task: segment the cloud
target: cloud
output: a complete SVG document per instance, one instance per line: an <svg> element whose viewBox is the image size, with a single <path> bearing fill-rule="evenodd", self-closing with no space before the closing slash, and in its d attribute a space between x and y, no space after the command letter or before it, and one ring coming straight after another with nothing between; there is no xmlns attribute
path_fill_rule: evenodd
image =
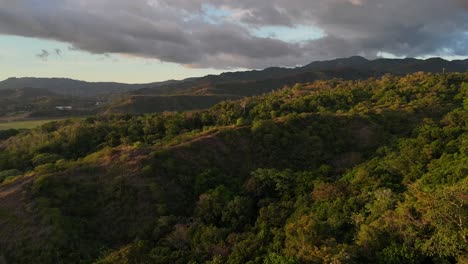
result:
<svg viewBox="0 0 468 264"><path fill-rule="evenodd" d="M62 56L62 50L58 48L57 48L50 51L49 51L45 49L41 49L41 52L37 54L36 53L36 58L37 57L45 61L49 59L51 55L52 56L55 55L56 57L61 58Z"/></svg>
<svg viewBox="0 0 468 264"><path fill-rule="evenodd" d="M35 56L43 60L47 60L50 55L50 53L46 50L42 49L41 51L42 52L38 54Z"/></svg>
<svg viewBox="0 0 468 264"><path fill-rule="evenodd" d="M261 68L271 66L293 66L314 60L356 55L375 57L382 52L389 53L399 56L449 55L468 56L468 5L466 0L315 0L156 0L0 0L0 34L6 34L57 40L70 43L70 50L83 50L97 54L118 53L182 64L193 67L234 68ZM254 35L255 29L272 26L291 27L315 27L323 31L323 37L298 43L281 40L281 36L261 37Z"/></svg>

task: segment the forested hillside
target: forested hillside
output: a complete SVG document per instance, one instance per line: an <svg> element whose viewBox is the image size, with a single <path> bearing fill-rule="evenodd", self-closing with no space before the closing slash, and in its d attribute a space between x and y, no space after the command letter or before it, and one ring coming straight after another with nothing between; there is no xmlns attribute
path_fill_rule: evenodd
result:
<svg viewBox="0 0 468 264"><path fill-rule="evenodd" d="M210 75L199 78L193 78L181 81L161 83L157 85L148 85L142 89L131 90L120 100L114 100L106 112L117 113L132 113L141 114L177 110L182 111L202 109L208 108L228 98L240 99L246 96L255 96L281 89L286 85L338 78L345 80L355 80L371 78L378 78L388 73L400 76L421 71L433 73L452 72L463 72L468 70L468 60L457 60L449 61L439 58L433 58L424 60L408 58L404 59L382 59L370 60L357 56L326 61L316 61L302 67L290 68L275 67L266 69L240 72L229 72L218 75ZM188 103L187 97L190 99Z"/></svg>
<svg viewBox="0 0 468 264"><path fill-rule="evenodd" d="M57 94L65 96L83 97L88 98L103 97L118 93L126 92L132 90L141 89L150 86L156 87L159 85L171 83L172 81L158 83L144 84L129 84L110 82L88 82L62 78L33 78L29 77L21 78L13 78L15 77L0 81L0 90L19 89L29 87L33 89L46 89Z"/></svg>
<svg viewBox="0 0 468 264"><path fill-rule="evenodd" d="M139 115L103 115L85 119L49 123L31 131L0 131L0 257L11 263L249 263L279 264L308 263L468 263L468 73L433 74L416 73L401 77L386 75L380 78L347 81L335 79L298 84L259 96L223 102L205 111Z"/></svg>
<svg viewBox="0 0 468 264"><path fill-rule="evenodd" d="M129 84L106 82L96 83L60 78L10 78L0 82L0 96L4 90L26 89L32 93L36 90L43 93L46 91L55 95L44 96L44 98L27 103L27 108L22 105L0 109L0 115L3 113L9 116L14 116L18 114L16 108L21 108L25 115L15 119L22 119L30 117L54 117L58 115L73 117L96 113L133 114L142 114L169 111L189 111L207 109L227 99L240 99L247 96L255 96L271 92L296 83L302 83L339 78L346 80L355 80L371 78L379 78L385 74L390 73L399 76L410 74L420 71L435 73L463 72L468 70L468 60L457 60L449 61L439 58L432 58L424 60L411 58L401 59L381 59L371 60L357 56L343 58L326 61L316 61L302 67L290 68L273 67L268 69L225 73L181 80L177 81L173 80L143 84ZM60 112L54 111L58 102L54 99L59 95L64 102L76 108L81 108L81 111L67 112ZM19 97L16 99L32 101L27 97ZM100 107L94 107L97 102ZM88 101L93 102L90 106Z"/></svg>
<svg viewBox="0 0 468 264"><path fill-rule="evenodd" d="M50 117L58 117L63 116L67 117L89 115L96 114L98 111L96 105L96 101L91 99L72 97L68 97L51 92L47 89L31 88L20 88L16 89L8 89L0 90L0 121L11 119ZM74 109L70 111L60 111L55 108L58 106L73 106Z"/></svg>

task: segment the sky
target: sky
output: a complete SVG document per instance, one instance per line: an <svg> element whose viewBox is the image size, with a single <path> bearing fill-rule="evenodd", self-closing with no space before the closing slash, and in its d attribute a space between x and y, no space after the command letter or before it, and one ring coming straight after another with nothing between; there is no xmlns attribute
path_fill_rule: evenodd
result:
<svg viewBox="0 0 468 264"><path fill-rule="evenodd" d="M91 81L111 81L133 83L142 83L199 76L237 70L260 69L272 66L294 67L316 61L359 55L372 59L379 57L403 58L408 57L426 58L436 56L448 59L468 59L468 0L248 0L0 0L0 80L10 77L63 77Z"/></svg>

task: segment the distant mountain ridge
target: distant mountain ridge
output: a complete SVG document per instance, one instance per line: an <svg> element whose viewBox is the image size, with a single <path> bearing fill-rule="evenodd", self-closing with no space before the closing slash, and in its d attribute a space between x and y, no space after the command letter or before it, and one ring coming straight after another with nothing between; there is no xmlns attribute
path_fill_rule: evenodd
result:
<svg viewBox="0 0 468 264"><path fill-rule="evenodd" d="M382 58L374 60L368 60L359 56L355 56L349 58L318 62L314 62L303 67L308 70L319 70L345 68L352 68L360 70L371 70L395 74L407 74L418 71L433 72L442 72L445 67L446 72L455 72L466 71L468 68L468 59L464 60L457 60L449 61L439 58L431 58L423 60L411 58L401 59L386 59Z"/></svg>
<svg viewBox="0 0 468 264"><path fill-rule="evenodd" d="M174 82L174 81L159 82L144 84L130 84L111 82L89 82L63 78L32 78L34 77L16 78L13 77L0 82L0 90L7 89L35 88L40 89L45 89L58 94L71 96L90 97L101 96L111 94L121 93L142 88L149 86L153 87Z"/></svg>
<svg viewBox="0 0 468 264"><path fill-rule="evenodd" d="M293 68L289 68L273 67L262 70L257 70L238 72L229 72L218 75L211 75L199 78L195 78L192 82L198 82L202 81L219 83L220 82L247 81L260 80L300 74L308 72L327 71L332 71L350 69L361 71L370 71L382 73L390 73L398 75L404 74L408 74L419 71L432 72L442 72L445 67L446 72L462 72L468 70L468 59L464 60L460 60L448 61L440 58L420 59L409 58L403 59L386 59L382 58L374 60L369 60L363 57L357 56L352 57L323 61L316 61L301 67Z"/></svg>
<svg viewBox="0 0 468 264"><path fill-rule="evenodd" d="M30 98L51 97L55 97L59 95L46 89L38 88L32 88L26 87L24 88L8 89L4 89L0 90L0 100L3 99L10 99L21 98L23 99Z"/></svg>
<svg viewBox="0 0 468 264"><path fill-rule="evenodd" d="M210 75L177 81L173 80L143 84L129 84L109 82L87 82L61 78L10 78L0 83L0 91L6 89L37 88L65 96L84 97L93 98L98 101L114 98L106 112L143 113L169 111L178 111L203 109L227 99L234 99L266 93L296 83L305 83L323 79L339 78L345 80L366 79L372 77L379 77L384 74L405 75L420 71L433 73L452 72L464 72L468 70L468 59L449 61L440 58L420 59L409 58L403 59L379 59L371 60L358 56L325 61L316 61L301 67L291 68L272 67L261 70L230 72L223 73L219 75ZM111 98L110 95L117 95Z"/></svg>
<svg viewBox="0 0 468 264"><path fill-rule="evenodd" d="M357 56L348 58L316 62L297 68L284 68L274 67L259 71L230 72L217 75L211 75L199 78L193 78L189 80L129 91L127 97L119 102L114 102L110 109L117 112L127 112L130 108L132 113L138 113L161 112L161 100L167 100L171 106L167 111L178 110L193 110L206 108L208 98L213 104L229 98L233 99L248 96L258 95L298 83L304 83L335 78L349 80L366 79L372 77L379 77L385 74L404 75L420 71L435 73L450 72L463 72L468 70L468 60L448 61L438 58L424 60L414 59L384 59L370 60ZM180 96L189 96L196 102L204 102L199 104L195 103L187 104L186 97L182 101ZM138 104L142 101L146 102L144 107Z"/></svg>
<svg viewBox="0 0 468 264"><path fill-rule="evenodd" d="M445 67L445 72L462 72L468 70L468 59L449 61L439 58L432 58L424 60L411 58L403 59L381 59L371 60L358 56L353 57L324 61L316 61L304 66L295 68L289 68L273 67L262 70L258 70L234 72L228 72L217 75L208 75L203 77L193 78L178 81L172 80L161 82L138 84L131 84L112 82L88 82L63 78L10 78L0 82L0 89L37 88L45 89L58 94L76 96L94 96L119 93L123 93L131 91L137 91L136 94L143 94L150 91L153 94L171 94L192 88L197 85L252 81L256 81L300 74L307 72L326 71L350 69L361 71L370 71L382 73L403 74L407 74L419 71L432 72L442 72Z"/></svg>

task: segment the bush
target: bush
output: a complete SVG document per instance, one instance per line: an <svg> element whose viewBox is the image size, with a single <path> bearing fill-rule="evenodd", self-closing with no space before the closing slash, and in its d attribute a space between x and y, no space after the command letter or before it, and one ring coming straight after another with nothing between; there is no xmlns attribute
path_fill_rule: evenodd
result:
<svg viewBox="0 0 468 264"><path fill-rule="evenodd" d="M35 172L37 172L39 174L45 174L52 173L56 171L56 167L55 165L51 163L47 163L47 164L40 165L35 168Z"/></svg>
<svg viewBox="0 0 468 264"><path fill-rule="evenodd" d="M238 118L236 122L236 125L239 126L244 126L249 125L249 121L247 119L240 117L242 118Z"/></svg>
<svg viewBox="0 0 468 264"><path fill-rule="evenodd" d="M15 177L23 174L22 172L16 169L12 169L14 170L10 170L2 171L0 173L0 183L4 182L8 178Z"/></svg>
<svg viewBox="0 0 468 264"><path fill-rule="evenodd" d="M60 155L56 154L43 153L43 154L36 155L32 160L32 163L35 165L33 166L38 166L50 163L54 163L62 158Z"/></svg>
<svg viewBox="0 0 468 264"><path fill-rule="evenodd" d="M14 129L10 129L6 130L0 131L0 140L5 140L9 138L17 135L21 131Z"/></svg>
<svg viewBox="0 0 468 264"><path fill-rule="evenodd" d="M253 123L252 128L252 132L261 134L262 133L268 133L273 131L276 130L276 126L274 122L271 120L255 120Z"/></svg>

